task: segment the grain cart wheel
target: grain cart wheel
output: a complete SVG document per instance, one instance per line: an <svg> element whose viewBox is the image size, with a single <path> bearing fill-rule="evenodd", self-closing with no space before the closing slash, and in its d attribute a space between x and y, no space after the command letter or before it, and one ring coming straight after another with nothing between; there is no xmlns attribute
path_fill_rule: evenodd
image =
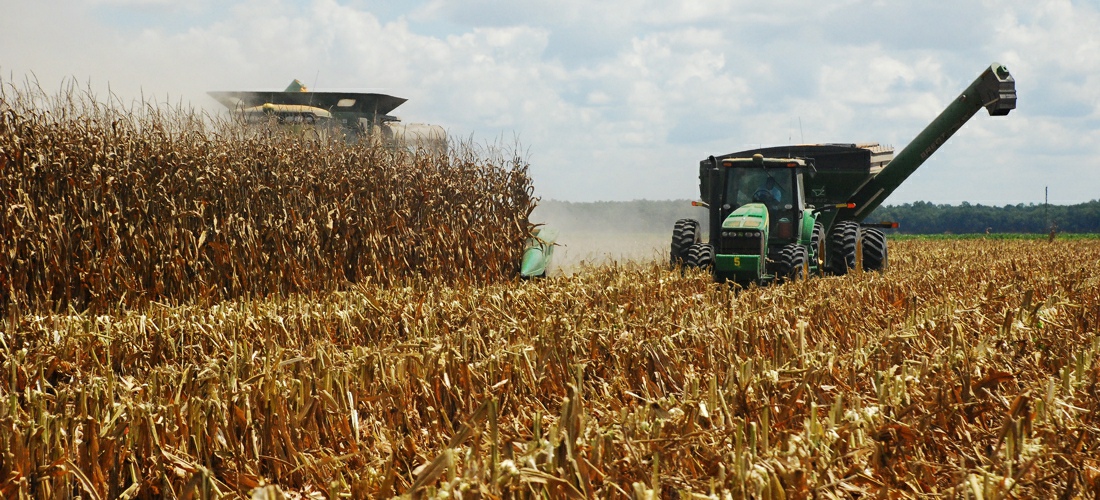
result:
<svg viewBox="0 0 1100 500"><path fill-rule="evenodd" d="M805 268L807 257L806 247L796 243L792 243L783 247L780 251L776 269L776 278L780 280L784 279L791 280L797 280L805 277Z"/></svg>
<svg viewBox="0 0 1100 500"><path fill-rule="evenodd" d="M838 275L843 275L856 267L857 255L861 230L859 224L853 221L843 221L836 224L831 232L828 244L828 266L831 272Z"/></svg>
<svg viewBox="0 0 1100 500"><path fill-rule="evenodd" d="M673 231L670 252L670 262L673 267L684 264L687 256L687 251L690 246L698 241L698 230L699 222L694 219L681 219L675 222Z"/></svg>
<svg viewBox="0 0 1100 500"><path fill-rule="evenodd" d="M689 267L693 267L705 269L711 269L713 265L713 249L709 243L694 243L687 248L685 260L685 265Z"/></svg>
<svg viewBox="0 0 1100 500"><path fill-rule="evenodd" d="M862 228L862 262L864 270L877 271L885 269L888 263L887 247L885 234L880 230L876 228Z"/></svg>

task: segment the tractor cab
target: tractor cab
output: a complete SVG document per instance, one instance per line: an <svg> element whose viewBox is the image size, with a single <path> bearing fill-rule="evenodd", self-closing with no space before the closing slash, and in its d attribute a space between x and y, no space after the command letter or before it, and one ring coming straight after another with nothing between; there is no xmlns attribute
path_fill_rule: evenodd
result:
<svg viewBox="0 0 1100 500"><path fill-rule="evenodd" d="M798 230L805 206L803 195L802 174L806 166L805 159L772 159L757 155L752 158L731 158L721 161L725 171L725 181L719 205L719 220L725 221L740 208L753 204L763 205L767 212L767 230L769 243L790 243L798 238Z"/></svg>

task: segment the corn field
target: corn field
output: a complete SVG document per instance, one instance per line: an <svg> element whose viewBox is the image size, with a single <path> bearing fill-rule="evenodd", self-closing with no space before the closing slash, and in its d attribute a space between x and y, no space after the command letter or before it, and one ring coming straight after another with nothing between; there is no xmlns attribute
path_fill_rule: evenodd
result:
<svg viewBox="0 0 1100 500"><path fill-rule="evenodd" d="M1100 490L1100 363L1100 241L914 240L891 243L892 269L741 290L712 284L709 275L668 271L657 263L584 269L572 276L534 282L445 285L417 279L399 287L367 283L316 297L290 295L179 306L156 304L106 315L84 312L8 315L0 341L4 382L0 389L0 495L6 498L354 497L850 498L856 496L990 498L1094 497Z"/></svg>
<svg viewBox="0 0 1100 500"><path fill-rule="evenodd" d="M339 139L315 140L273 129L258 134L228 120L213 120L192 111L145 105L126 107L98 101L93 95L70 88L51 98L40 90L23 90L0 82L0 229L5 237L0 248L0 305L3 309L104 311L118 306L133 307L153 302L178 303L338 290L352 283L393 284L412 277L426 277L443 283L486 282L510 277L515 273L534 202L526 162L466 144L443 156L367 144L350 145Z"/></svg>

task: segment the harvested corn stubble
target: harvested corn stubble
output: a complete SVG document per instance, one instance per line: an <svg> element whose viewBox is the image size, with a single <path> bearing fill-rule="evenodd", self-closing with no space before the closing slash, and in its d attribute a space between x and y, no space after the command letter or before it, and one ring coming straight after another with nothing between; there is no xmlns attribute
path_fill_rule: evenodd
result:
<svg viewBox="0 0 1100 500"><path fill-rule="evenodd" d="M108 314L85 312L8 315L0 338L0 497L77 496L96 498L265 495L380 497L571 497L786 498L866 496L1004 498L1093 497L1099 492L1100 338L1100 239L1098 240L916 240L892 242L890 270L738 290L713 284L707 274L666 270L663 257L656 262L580 269L574 275L542 281L444 284L414 279L399 287L365 283L338 292L168 306L156 303Z"/></svg>

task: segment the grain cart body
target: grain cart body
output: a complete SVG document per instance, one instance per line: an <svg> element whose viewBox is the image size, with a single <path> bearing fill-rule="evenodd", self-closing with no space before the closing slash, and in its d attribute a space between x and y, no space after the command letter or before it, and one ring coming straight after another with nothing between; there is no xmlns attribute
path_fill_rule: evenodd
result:
<svg viewBox="0 0 1100 500"><path fill-rule="evenodd" d="M882 172L894 158L893 148L875 143L835 144L797 145L762 148L734 153L719 157L719 161L731 158L750 158L756 154L773 157L805 158L814 166L805 176L805 194L807 206L818 207L834 206L848 203L860 188ZM844 207L820 214L825 229L831 228L834 221L844 220L838 216L843 213L854 213L854 209ZM870 212L860 213L865 217Z"/></svg>
<svg viewBox="0 0 1100 500"><path fill-rule="evenodd" d="M874 143L795 145L753 149L709 158L700 162L699 169L701 205L709 207L710 244L701 242L697 221L686 219L677 222L673 233L672 262L714 269L717 280L727 277L715 264L726 259L722 242L714 237L721 234L726 215L721 208L725 203L717 193L723 188L715 186L730 180L722 172L722 165L734 161L760 157L772 159L800 159L807 164L799 187L806 210L815 218L811 244L814 248L806 248L810 267L816 264L821 272L840 274L857 267L873 270L885 268L887 262L885 237L877 224L863 224L864 220L906 179L983 106L991 116L1004 116L1016 107L1015 81L1004 66L994 63L981 74L902 150L895 155L893 149ZM785 240L767 241L763 255L779 256L772 244L789 244ZM707 245L711 251L698 247L689 252L693 245Z"/></svg>

